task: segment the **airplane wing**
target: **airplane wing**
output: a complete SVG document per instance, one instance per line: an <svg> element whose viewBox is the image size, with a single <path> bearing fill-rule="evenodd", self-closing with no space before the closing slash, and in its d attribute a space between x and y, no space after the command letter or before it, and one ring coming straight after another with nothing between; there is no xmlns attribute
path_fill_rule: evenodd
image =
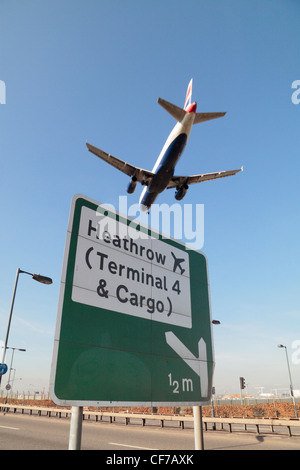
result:
<svg viewBox="0 0 300 470"><path fill-rule="evenodd" d="M170 181L167 187L167 189L173 188L187 184L188 185L216 179L234 175L239 172L244 170L242 166L240 169L235 170L223 171L212 173L203 174L188 176L173 176Z"/></svg>
<svg viewBox="0 0 300 470"><path fill-rule="evenodd" d="M131 177L135 176L140 183L148 185L154 175L155 174L150 171L139 168L127 163L126 162L115 157L87 143L86 144L89 151L97 156L114 167Z"/></svg>

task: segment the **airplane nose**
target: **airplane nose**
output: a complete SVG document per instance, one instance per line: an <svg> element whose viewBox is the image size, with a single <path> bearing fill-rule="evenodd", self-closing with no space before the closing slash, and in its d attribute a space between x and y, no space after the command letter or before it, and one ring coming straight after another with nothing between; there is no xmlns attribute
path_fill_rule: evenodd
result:
<svg viewBox="0 0 300 470"><path fill-rule="evenodd" d="M145 212L149 211L149 208L145 205L141 203L140 202L140 207L143 212Z"/></svg>

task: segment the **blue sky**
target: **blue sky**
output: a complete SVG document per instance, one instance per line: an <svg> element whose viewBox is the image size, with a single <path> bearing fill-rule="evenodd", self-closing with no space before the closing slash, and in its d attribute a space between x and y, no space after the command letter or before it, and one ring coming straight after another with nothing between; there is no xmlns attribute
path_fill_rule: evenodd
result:
<svg viewBox="0 0 300 470"><path fill-rule="evenodd" d="M182 203L204 204L204 252L208 260L210 280L212 316L222 322L214 330L216 367L214 380L217 393L239 393L239 376L245 376L251 394L260 386L265 390L289 388L288 376L284 353L275 346L281 342L289 348L294 387L300 389L300 364L292 360L295 341L300 340L299 282L300 278L299 217L299 134L300 106L292 103L292 81L300 79L299 62L299 28L300 6L298 0L210 0L150 0L50 0L0 0L0 78L6 85L6 104L0 104L1 217L0 246L0 339L4 339L16 268L51 276L55 282L51 287L38 284L24 274L20 277L9 343L11 347L26 348L26 353L16 352L14 360L18 390L48 387L61 271L70 203L74 194L81 193L100 202L109 202L117 207L119 195L126 195L127 178L89 153L84 145L86 141L138 166L151 169L175 121L155 102L159 96L182 107L189 78L194 78L193 98L198 102L198 111L227 111L225 118L194 126L187 149L177 167L178 173L195 174L244 167L244 172L233 177L192 186ZM173 191L162 194L158 202L175 203ZM139 188L129 201L137 203Z"/></svg>

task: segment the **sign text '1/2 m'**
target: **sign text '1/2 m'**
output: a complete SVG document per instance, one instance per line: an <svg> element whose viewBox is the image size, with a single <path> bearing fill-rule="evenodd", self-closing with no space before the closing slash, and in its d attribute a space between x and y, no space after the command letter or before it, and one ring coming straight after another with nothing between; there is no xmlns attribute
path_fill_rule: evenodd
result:
<svg viewBox="0 0 300 470"><path fill-rule="evenodd" d="M173 380L172 375L170 372L168 375L169 380L169 384L172 388L173 386L173 393L187 392L193 392L193 382L191 378L181 378L181 382L177 380Z"/></svg>

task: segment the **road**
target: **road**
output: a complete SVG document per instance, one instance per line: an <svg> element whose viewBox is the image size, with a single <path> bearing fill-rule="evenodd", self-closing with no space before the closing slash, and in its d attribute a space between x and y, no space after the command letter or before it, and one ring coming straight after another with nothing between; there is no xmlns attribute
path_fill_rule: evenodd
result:
<svg viewBox="0 0 300 470"><path fill-rule="evenodd" d="M156 450L177 450L181 451L194 450L194 434L192 429L168 428L162 428L152 425L144 427L134 424L125 426L125 424L88 421L84 420L83 426L81 450L139 451L148 450L155 453ZM55 418L0 413L0 450L68 450L70 419ZM300 450L300 437L279 436L238 432L231 433L224 431L206 431L204 435L205 450Z"/></svg>

